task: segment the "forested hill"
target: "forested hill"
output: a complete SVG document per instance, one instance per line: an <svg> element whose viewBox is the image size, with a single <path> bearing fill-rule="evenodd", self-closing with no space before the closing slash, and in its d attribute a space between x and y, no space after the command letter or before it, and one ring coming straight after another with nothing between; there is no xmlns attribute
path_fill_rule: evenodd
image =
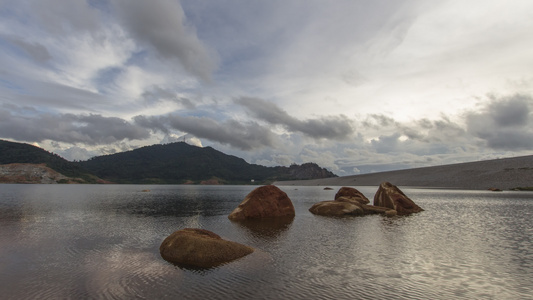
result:
<svg viewBox="0 0 533 300"><path fill-rule="evenodd" d="M84 168L90 171L99 177L117 183L166 183L180 184L184 183L239 184L248 184L252 182L259 184L264 184L279 180L313 179L320 178L337 177L333 173L326 170L313 163L308 163L301 165L293 165L289 167L268 167L247 163L244 159L225 154L210 147L196 147L183 142L170 143L172 144L146 146L135 150L110 155L100 156L78 163Z"/></svg>
<svg viewBox="0 0 533 300"><path fill-rule="evenodd" d="M86 170L85 170L79 165L68 161L54 153L51 153L41 148L29 144L12 142L3 140L0 140L0 165L16 163L25 164L44 164L48 167L65 176L73 178L80 178L84 180L81 182L96 183L97 179Z"/></svg>
<svg viewBox="0 0 533 300"><path fill-rule="evenodd" d="M201 184L266 184L278 180L297 180L336 177L336 175L313 163L309 163L287 167L268 167L248 163L244 160L235 156L227 155L210 147L201 148L181 142L162 145L147 146L130 151L109 155L95 157L87 161L77 162L70 162L55 154L33 145L0 140L0 165L17 163L22 164L44 164L48 167L68 177L84 179L78 182L96 183L105 180L116 183L127 183L180 184L184 183Z"/></svg>

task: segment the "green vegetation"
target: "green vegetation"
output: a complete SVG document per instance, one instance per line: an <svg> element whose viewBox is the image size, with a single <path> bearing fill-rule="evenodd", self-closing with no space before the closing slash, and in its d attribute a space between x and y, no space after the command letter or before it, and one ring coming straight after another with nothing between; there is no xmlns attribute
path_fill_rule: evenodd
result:
<svg viewBox="0 0 533 300"><path fill-rule="evenodd" d="M163 145L154 145L116 154L101 156L79 163L84 168L90 171L99 177L113 182L122 183L171 184L183 184L187 183L198 184L204 181L215 181L222 184L252 184L266 184L278 180L303 179L333 177L337 176L315 164L308 163L301 166L281 167L267 167L248 163L243 159L220 152L210 147L203 148L190 145L182 142Z"/></svg>
<svg viewBox="0 0 533 300"><path fill-rule="evenodd" d="M43 164L66 176L73 178L81 178L90 183L96 183L99 178L116 183L149 184L268 184L278 180L299 180L332 177L337 176L313 163L286 167L267 167L248 163L244 160L235 156L227 155L210 147L201 148L181 142L162 145L147 146L130 151L109 155L95 157L83 162L70 162L57 155L31 145L0 140L0 164L19 163Z"/></svg>
<svg viewBox="0 0 533 300"><path fill-rule="evenodd" d="M97 179L86 170L85 170L79 165L68 161L54 153L51 153L41 148L31 145L22 143L18 143L0 140L0 164L20 163L39 164L44 164L48 167L66 176L74 178L80 178L89 183L95 183Z"/></svg>

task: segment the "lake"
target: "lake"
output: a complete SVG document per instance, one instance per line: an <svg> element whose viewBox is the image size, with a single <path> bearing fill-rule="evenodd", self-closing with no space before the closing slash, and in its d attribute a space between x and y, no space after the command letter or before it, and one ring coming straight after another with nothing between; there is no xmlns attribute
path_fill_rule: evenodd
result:
<svg viewBox="0 0 533 300"><path fill-rule="evenodd" d="M0 188L0 294L2 299L314 299L530 299L533 294L533 193L418 189L400 188L426 211L409 216L388 218L380 215L343 218L330 218L312 215L308 210L315 202L332 199L339 188L279 186L290 196L297 214L291 223L245 225L229 221L227 216L255 186L105 185L22 185L2 184ZM188 227L208 229L227 239L254 247L257 251L241 259L219 267L205 270L180 268L165 261L159 255L159 245L172 232ZM378 187L356 187L371 200Z"/></svg>

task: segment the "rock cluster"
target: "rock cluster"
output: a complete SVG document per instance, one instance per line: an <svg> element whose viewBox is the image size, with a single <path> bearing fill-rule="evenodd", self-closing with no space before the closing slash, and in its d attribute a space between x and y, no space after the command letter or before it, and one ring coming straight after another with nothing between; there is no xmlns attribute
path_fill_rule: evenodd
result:
<svg viewBox="0 0 533 300"><path fill-rule="evenodd" d="M354 188L348 187L342 187L335 196L335 200L318 202L311 207L309 211L314 214L326 216L359 216L371 214L382 214L387 216L402 215L423 211L397 187L387 182L383 182L380 186L374 198L374 205L368 205L370 202L361 192Z"/></svg>
<svg viewBox="0 0 533 300"><path fill-rule="evenodd" d="M253 252L253 248L235 242L224 240L213 232L201 229L186 228L173 233L164 240L160 247L160 254L167 261L184 266L204 268L211 268L245 256ZM357 189L349 187L343 187L335 194L335 200L316 203L308 210L314 214L328 216L358 216L372 214L380 214L388 216L403 215L423 211L396 186L384 181L380 186L374 198L374 205L367 205L371 202ZM294 207L288 195L275 186L269 185L259 187L250 192L239 205L228 217L231 221L254 222L272 220L280 220L282 226L284 227L291 222L295 215Z"/></svg>

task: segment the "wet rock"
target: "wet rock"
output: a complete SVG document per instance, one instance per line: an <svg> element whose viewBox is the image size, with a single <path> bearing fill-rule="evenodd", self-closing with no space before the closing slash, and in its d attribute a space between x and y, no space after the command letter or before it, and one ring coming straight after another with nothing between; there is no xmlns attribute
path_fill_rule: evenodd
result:
<svg viewBox="0 0 533 300"><path fill-rule="evenodd" d="M370 203L369 199L364 196L361 192L354 188L348 187L343 187L339 189L339 190L336 194L334 199L338 201L350 201L362 204L366 204Z"/></svg>
<svg viewBox="0 0 533 300"><path fill-rule="evenodd" d="M394 216L398 214L395 210L383 207L361 204L348 201L341 201L335 200L333 201L322 201L314 204L309 210L313 214L325 216L333 216L337 217L342 216L359 216L375 214L381 214L387 216Z"/></svg>
<svg viewBox="0 0 533 300"><path fill-rule="evenodd" d="M273 185L268 185L259 187L250 192L239 205L228 217L229 219L234 221L250 219L257 219L273 217L295 217L295 211L292 202L285 192L282 191L277 187Z"/></svg>
<svg viewBox="0 0 533 300"><path fill-rule="evenodd" d="M365 214L381 214L387 216L395 216L397 215L397 211L389 208L371 205L363 205L365 204L361 205L362 208L365 212Z"/></svg>
<svg viewBox="0 0 533 300"><path fill-rule="evenodd" d="M351 215L353 216L364 215L365 213L361 206L354 203L349 202L333 201L323 201L314 204L309 210L313 214L325 216L347 216Z"/></svg>
<svg viewBox="0 0 533 300"><path fill-rule="evenodd" d="M314 204L309 210L311 213L325 216L359 216L371 214L380 214L388 216L392 216L396 215L396 211L390 208L368 205L369 201L361 192L354 188L346 187L342 187L335 196L335 200L331 201L324 201Z"/></svg>
<svg viewBox="0 0 533 300"><path fill-rule="evenodd" d="M174 232L164 240L160 246L160 254L165 260L178 265L188 267L211 268L234 260L245 256L253 252L253 248L231 241L225 240L213 232L201 229L187 228Z"/></svg>
<svg viewBox="0 0 533 300"><path fill-rule="evenodd" d="M417 205L408 197L396 186L388 182L382 182L378 190L374 197L374 206L379 206L388 208L396 210L398 215L405 215L409 214L423 211L424 210Z"/></svg>

